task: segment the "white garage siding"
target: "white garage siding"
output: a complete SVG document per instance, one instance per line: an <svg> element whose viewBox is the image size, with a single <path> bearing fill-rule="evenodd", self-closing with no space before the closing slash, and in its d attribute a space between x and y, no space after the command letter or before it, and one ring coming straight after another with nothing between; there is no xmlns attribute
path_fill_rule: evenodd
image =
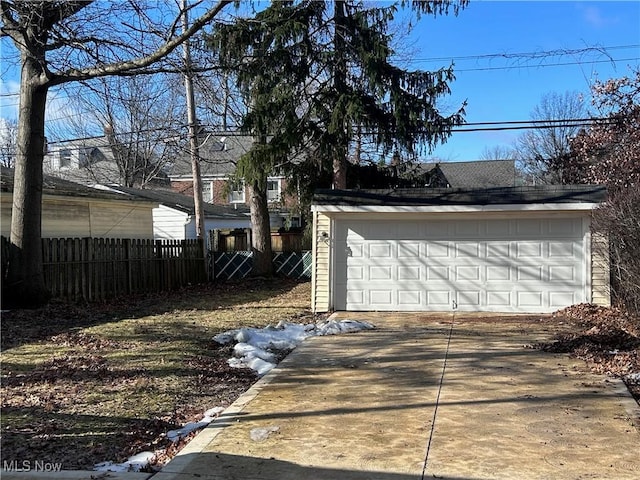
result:
<svg viewBox="0 0 640 480"><path fill-rule="evenodd" d="M333 241L333 305L336 310L440 311L455 309L464 311L549 312L572 304L591 301L590 241L588 217L583 214L542 218L442 219L414 218L406 220L335 219Z"/></svg>

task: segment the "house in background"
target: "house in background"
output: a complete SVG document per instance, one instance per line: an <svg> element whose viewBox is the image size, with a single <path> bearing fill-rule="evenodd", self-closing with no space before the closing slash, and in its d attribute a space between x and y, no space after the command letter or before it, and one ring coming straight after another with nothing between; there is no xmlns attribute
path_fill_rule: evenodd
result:
<svg viewBox="0 0 640 480"><path fill-rule="evenodd" d="M428 162L417 164L414 175L423 180L423 184L415 186L437 188L479 188L512 187L517 185L517 178L514 160L480 160L476 161L454 162Z"/></svg>
<svg viewBox="0 0 640 480"><path fill-rule="evenodd" d="M346 179L348 188L376 189L383 188L487 188L516 186L516 169L514 160L494 160L488 161L480 160L461 162L420 162L398 163L394 162L380 167L376 165L350 165L348 171L351 178Z"/></svg>
<svg viewBox="0 0 640 480"><path fill-rule="evenodd" d="M243 182L235 182L234 177L237 163L241 156L248 152L252 145L252 137L244 135L221 135L211 134L202 138L199 151L200 159L201 178L203 189L203 201L215 205L232 205L240 207L247 207L247 190ZM290 216L290 207L296 203L296 199L288 198L283 194L287 185L285 176L274 175L268 178L267 185L267 198L269 205L272 228L281 228L287 226L299 227L299 218ZM172 190L189 196L193 195L193 179L191 161L187 154L176 158L168 174Z"/></svg>
<svg viewBox="0 0 640 480"><path fill-rule="evenodd" d="M49 145L44 161L44 172L52 176L87 185L102 184L116 184L162 186L168 186L168 180L161 161L150 154L152 158L146 158L138 152L117 141L113 136L104 136L73 140L66 142ZM117 159L116 152L120 152Z"/></svg>
<svg viewBox="0 0 640 480"><path fill-rule="evenodd" d="M42 238L69 238L74 237L149 239L153 238L153 209L159 205L156 201L139 197L127 196L112 192L97 189L51 176L45 175L43 182L42 221ZM10 234L12 209L14 170L2 167L0 185L0 224L1 234L7 238Z"/></svg>
<svg viewBox="0 0 640 480"><path fill-rule="evenodd" d="M181 240L197 238L196 233L195 210L193 197L166 190L139 189L119 186L97 186L99 188L134 197L146 199L157 204L157 207L153 209L153 235L155 239L164 239ZM245 205L216 205L204 203L205 231L218 230L224 230L247 229L251 228L250 211Z"/></svg>

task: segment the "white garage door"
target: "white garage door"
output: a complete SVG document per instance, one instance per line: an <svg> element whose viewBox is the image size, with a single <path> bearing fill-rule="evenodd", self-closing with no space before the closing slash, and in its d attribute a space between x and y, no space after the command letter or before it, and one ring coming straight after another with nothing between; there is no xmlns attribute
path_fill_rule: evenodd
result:
<svg viewBox="0 0 640 480"><path fill-rule="evenodd" d="M545 312L586 301L584 236L585 226L582 217L553 218L465 220L336 220L334 294L335 308L339 310L438 311L452 310L511 312Z"/></svg>

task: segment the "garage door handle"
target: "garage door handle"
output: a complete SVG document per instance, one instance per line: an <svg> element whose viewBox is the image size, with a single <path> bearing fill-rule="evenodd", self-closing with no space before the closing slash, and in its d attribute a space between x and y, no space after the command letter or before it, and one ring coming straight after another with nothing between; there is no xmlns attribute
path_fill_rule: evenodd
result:
<svg viewBox="0 0 640 480"><path fill-rule="evenodd" d="M458 308L458 305L456 300L453 300L452 303L452 309L455 310Z"/></svg>

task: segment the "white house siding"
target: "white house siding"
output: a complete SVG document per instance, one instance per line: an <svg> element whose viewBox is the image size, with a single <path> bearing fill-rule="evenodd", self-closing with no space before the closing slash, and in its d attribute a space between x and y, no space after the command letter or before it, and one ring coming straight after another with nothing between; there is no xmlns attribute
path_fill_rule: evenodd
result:
<svg viewBox="0 0 640 480"><path fill-rule="evenodd" d="M187 213L161 205L153 210L153 230L155 239L167 239L182 240L186 239L186 224L189 220L189 216Z"/></svg>

